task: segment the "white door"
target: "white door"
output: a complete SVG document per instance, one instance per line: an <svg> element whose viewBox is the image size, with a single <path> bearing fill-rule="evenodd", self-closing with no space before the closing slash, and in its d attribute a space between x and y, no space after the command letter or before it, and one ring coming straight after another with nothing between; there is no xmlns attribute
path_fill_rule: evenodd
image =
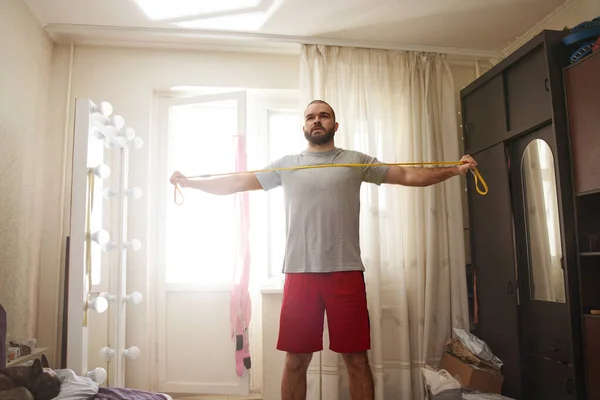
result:
<svg viewBox="0 0 600 400"><path fill-rule="evenodd" d="M158 259L157 287L158 391L173 393L208 394L247 394L249 390L248 370L241 378L236 375L235 354L235 342L230 338L230 300L233 278L235 230L234 196L218 196L191 189L183 189L184 203L179 206L174 203L174 189L168 180L174 169L190 175L229 172L234 171L237 152L236 135L246 135L246 96L244 91L187 98L159 98L159 145L157 151L159 196L155 216L158 220L157 253Z"/></svg>

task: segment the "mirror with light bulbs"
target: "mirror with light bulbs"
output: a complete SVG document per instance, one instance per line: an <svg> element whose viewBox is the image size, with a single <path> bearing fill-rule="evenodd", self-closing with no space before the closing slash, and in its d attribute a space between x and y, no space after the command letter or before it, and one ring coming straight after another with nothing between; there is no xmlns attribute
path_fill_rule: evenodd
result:
<svg viewBox="0 0 600 400"><path fill-rule="evenodd" d="M129 164L129 150L142 148L144 142L126 122L122 116L114 113L113 106L107 102L95 103L88 99L76 99L73 151L71 212L67 253L68 257L69 278L67 279L69 316L64 333L67 342L65 358L62 363L80 374L85 374L98 382L104 382L107 378L107 368L110 374L109 381L115 385L122 385L125 358L135 360L141 352L136 346L124 347L125 307L138 305L144 300L140 292L126 293L126 282L119 282L115 277L126 276L128 254L141 250L142 244L139 239L127 236L126 226L128 202L140 200L143 196L142 188L134 185L129 186L128 172ZM110 343L119 357L113 357L110 370L101 360L94 357L100 347L99 343ZM108 330L98 326L109 321L114 321L116 328ZM90 348L80 348L82 343L88 343ZM100 335L89 341L90 334Z"/></svg>

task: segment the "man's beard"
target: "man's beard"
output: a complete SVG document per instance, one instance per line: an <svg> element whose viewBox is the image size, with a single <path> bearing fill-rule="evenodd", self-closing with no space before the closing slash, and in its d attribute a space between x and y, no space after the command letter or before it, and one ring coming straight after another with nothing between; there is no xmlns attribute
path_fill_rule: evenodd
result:
<svg viewBox="0 0 600 400"><path fill-rule="evenodd" d="M316 136L311 135L311 132L309 131L304 130L304 135L306 139L306 140L315 145L322 145L327 143L333 140L335 133L335 131L336 130L332 129L323 134ZM324 130L326 130L322 127L319 127ZM314 127L313 130L315 129Z"/></svg>

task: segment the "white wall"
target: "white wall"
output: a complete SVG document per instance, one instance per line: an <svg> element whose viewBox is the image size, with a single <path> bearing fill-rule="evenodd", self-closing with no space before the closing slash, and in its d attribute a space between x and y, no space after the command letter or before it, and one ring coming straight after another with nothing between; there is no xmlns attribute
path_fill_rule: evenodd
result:
<svg viewBox="0 0 600 400"><path fill-rule="evenodd" d="M49 172L59 162L53 155L46 153L47 138L47 109L52 61L53 44L43 32L40 24L21 0L1 0L0 5L0 250L0 301L7 310L8 318L8 332L14 340L22 340L36 336L37 285L42 241L43 208L45 201L44 182L53 177Z"/></svg>

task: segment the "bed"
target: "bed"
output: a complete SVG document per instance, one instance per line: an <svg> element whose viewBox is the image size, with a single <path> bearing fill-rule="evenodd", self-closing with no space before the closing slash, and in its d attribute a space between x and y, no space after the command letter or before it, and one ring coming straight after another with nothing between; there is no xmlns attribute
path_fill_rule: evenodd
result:
<svg viewBox="0 0 600 400"><path fill-rule="evenodd" d="M61 391L56 400L71 400L75 399L88 400L173 400L169 395L128 388L106 388L100 387L90 378L78 376L70 369L54 370L61 379ZM0 370L6 367L6 348L7 314L0 303Z"/></svg>

